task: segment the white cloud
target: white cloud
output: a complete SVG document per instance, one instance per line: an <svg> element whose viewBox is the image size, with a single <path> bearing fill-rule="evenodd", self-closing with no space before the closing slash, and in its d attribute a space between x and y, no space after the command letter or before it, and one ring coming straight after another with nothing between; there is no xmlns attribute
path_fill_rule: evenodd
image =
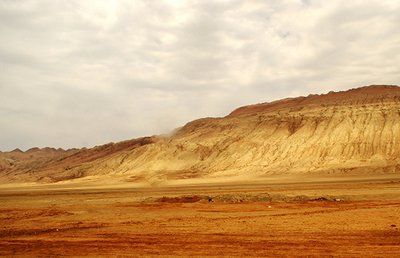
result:
<svg viewBox="0 0 400 258"><path fill-rule="evenodd" d="M304 1L261 0L243 1L146 1L19 1L1 0L0 8L0 149L27 148L34 146L72 147L97 144L165 132L199 117L224 115L238 106L301 94L316 93L378 83L399 84L400 78L400 3L396 1Z"/></svg>

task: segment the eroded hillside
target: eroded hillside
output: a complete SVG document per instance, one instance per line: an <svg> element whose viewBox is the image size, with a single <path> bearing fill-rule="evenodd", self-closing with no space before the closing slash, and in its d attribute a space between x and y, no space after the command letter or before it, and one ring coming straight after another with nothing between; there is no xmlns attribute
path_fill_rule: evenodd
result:
<svg viewBox="0 0 400 258"><path fill-rule="evenodd" d="M267 176L272 174L353 173L400 173L400 86L369 86L343 92L314 95L242 107L237 109L224 118L208 118L196 120L187 124L168 137L155 137L129 141L124 147L114 149L107 145L101 146L94 149L76 151L72 154L48 161L30 170L29 177L20 167L4 168L2 174L2 181L42 180L55 181L93 175L123 175L127 180L138 181L144 180L151 181L199 177L203 178L236 176L241 175L249 177ZM87 158L76 158L84 156L86 151Z"/></svg>

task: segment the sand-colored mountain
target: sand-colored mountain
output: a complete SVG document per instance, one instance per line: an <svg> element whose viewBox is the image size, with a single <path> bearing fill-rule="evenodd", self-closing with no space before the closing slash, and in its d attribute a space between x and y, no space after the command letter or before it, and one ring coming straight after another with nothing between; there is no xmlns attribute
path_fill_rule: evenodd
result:
<svg viewBox="0 0 400 258"><path fill-rule="evenodd" d="M287 175L300 174L364 174L400 173L400 86L368 86L343 92L331 92L327 94L287 99L242 107L221 118L206 118L193 121L178 129L170 136L147 137L114 144L109 144L89 149L62 151L53 150L45 157L27 152L9 153L0 153L0 182L35 181L43 181L50 182L96 175L117 175L131 181L151 181L188 178L208 178L237 176L262 177L277 174Z"/></svg>

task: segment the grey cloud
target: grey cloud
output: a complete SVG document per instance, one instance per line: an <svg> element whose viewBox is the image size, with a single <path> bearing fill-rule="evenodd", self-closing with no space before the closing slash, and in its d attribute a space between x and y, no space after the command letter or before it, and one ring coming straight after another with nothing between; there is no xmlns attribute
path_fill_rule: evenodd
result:
<svg viewBox="0 0 400 258"><path fill-rule="evenodd" d="M268 101L289 96L304 95L377 83L400 84L400 68L400 4L395 1L326 1L316 0L298 1L280 0L258 1L139 1L12 1L2 0L0 7L0 150L8 150L18 147L24 149L34 146L73 147L88 146L152 134L164 133L189 121L203 116L222 116L241 105Z"/></svg>

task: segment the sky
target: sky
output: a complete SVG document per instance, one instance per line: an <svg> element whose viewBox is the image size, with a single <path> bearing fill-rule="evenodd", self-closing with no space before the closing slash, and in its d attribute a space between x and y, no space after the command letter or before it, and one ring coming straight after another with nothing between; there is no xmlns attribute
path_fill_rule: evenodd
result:
<svg viewBox="0 0 400 258"><path fill-rule="evenodd" d="M18 148L25 150L34 147L87 147L144 136L165 133L197 118L224 116L239 106L270 101L282 98L341 90L372 84L400 84L400 0L322 1L306 0L185 1L175 0L111 1L53 0L33 1L0 0L0 150L6 151Z"/></svg>

